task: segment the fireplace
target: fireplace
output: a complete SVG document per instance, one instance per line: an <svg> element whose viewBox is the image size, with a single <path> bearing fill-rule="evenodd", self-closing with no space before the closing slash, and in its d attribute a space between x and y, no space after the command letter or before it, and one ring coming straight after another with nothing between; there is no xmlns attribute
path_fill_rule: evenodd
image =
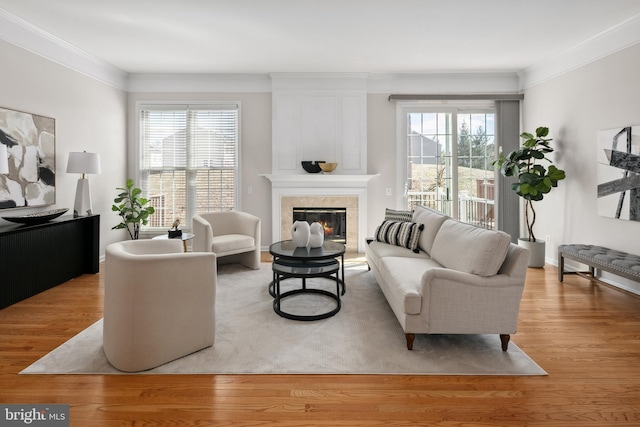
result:
<svg viewBox="0 0 640 427"><path fill-rule="evenodd" d="M320 223L324 229L324 237L326 241L331 241L346 244L347 240L347 212L346 208L305 207L293 207L293 221L306 221L310 224L314 222Z"/></svg>
<svg viewBox="0 0 640 427"><path fill-rule="evenodd" d="M372 178L379 175L358 175L308 174L277 175L263 175L272 182L272 242L291 239L291 227L293 223L293 207L310 207L315 208L340 207L346 209L346 251L363 253L367 228L367 182Z"/></svg>

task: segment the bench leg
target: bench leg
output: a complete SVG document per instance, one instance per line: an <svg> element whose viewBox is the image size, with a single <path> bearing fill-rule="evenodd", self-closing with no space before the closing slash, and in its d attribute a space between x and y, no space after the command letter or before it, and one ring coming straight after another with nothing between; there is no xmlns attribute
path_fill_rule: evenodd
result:
<svg viewBox="0 0 640 427"><path fill-rule="evenodd" d="M561 283L563 281L564 269L564 258L562 254L562 253L559 252L558 257L558 279Z"/></svg>
<svg viewBox="0 0 640 427"><path fill-rule="evenodd" d="M508 334L500 334L501 343L502 351L507 351L508 346L510 339L510 335Z"/></svg>

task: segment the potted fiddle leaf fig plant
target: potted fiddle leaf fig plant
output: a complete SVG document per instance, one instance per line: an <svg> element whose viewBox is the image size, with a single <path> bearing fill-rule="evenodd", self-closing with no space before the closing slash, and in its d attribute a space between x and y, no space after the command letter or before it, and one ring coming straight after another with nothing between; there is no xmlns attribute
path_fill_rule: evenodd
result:
<svg viewBox="0 0 640 427"><path fill-rule="evenodd" d="M530 267L543 267L545 256L545 241L536 239L533 228L536 220L536 214L533 202L542 200L545 195L558 185L558 181L565 179L565 172L554 165L546 155L554 151L550 144L552 139L548 137L549 131L548 127L538 127L534 134L523 132L519 137L524 140L520 148L504 155L501 149L497 160L492 163L499 168L502 175L506 177L516 177L517 181L510 186L517 194L525 200L525 218L527 229L527 237L518 239L520 245L530 248ZM541 162L545 161L548 167Z"/></svg>
<svg viewBox="0 0 640 427"><path fill-rule="evenodd" d="M129 235L132 240L139 239L140 226L148 224L149 216L155 212L154 207L150 206L146 206L149 202L146 198L140 197L142 190L134 186L134 181L131 179L127 179L125 188L119 187L115 189L121 191L114 200L115 205L112 205L112 211L117 212L122 221L111 229L127 229Z"/></svg>

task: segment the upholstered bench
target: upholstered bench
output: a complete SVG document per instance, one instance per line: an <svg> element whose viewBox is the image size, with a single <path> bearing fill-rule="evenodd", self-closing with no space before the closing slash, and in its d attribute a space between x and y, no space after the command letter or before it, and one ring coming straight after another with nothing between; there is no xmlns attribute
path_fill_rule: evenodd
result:
<svg viewBox="0 0 640 427"><path fill-rule="evenodd" d="M587 278L596 280L595 269L606 271L631 280L640 281L640 256L630 254L600 246L579 244L569 244L558 246L558 280L562 283L564 274L577 274ZM564 271L564 259L566 258L574 260L589 266L589 272L570 272Z"/></svg>

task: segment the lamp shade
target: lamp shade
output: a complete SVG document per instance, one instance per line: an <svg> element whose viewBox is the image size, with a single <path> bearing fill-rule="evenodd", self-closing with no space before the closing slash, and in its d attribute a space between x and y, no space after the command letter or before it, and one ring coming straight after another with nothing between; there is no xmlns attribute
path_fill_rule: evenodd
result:
<svg viewBox="0 0 640 427"><path fill-rule="evenodd" d="M100 174L101 170L100 161L100 156L98 153L78 152L70 152L69 155L67 167L67 173L96 174Z"/></svg>
<svg viewBox="0 0 640 427"><path fill-rule="evenodd" d="M0 144L0 174L8 174L9 172L8 157L8 153L7 148L4 144Z"/></svg>

